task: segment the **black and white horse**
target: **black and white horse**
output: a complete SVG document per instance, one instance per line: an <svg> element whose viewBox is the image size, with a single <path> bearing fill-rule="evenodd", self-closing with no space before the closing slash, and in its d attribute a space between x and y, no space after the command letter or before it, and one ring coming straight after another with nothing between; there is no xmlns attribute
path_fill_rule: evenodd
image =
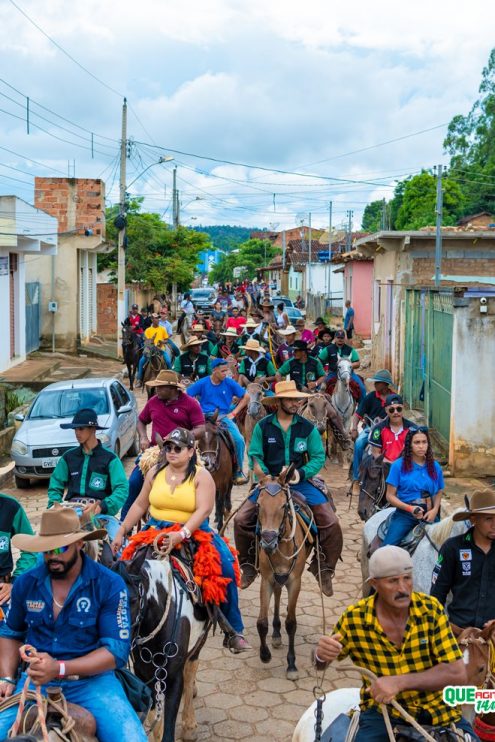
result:
<svg viewBox="0 0 495 742"><path fill-rule="evenodd" d="M182 715L182 740L192 740L196 738L196 722L193 704L193 698L199 653L205 642L211 625L206 609L193 603L191 592L174 575L169 559L156 559L146 558L149 549L143 548L130 562L118 562L115 568L125 580L129 590L133 631L132 654L134 673L152 689L155 709L164 716L163 742L173 742L175 738L175 727L181 699L184 700ZM195 585L191 584L190 589L195 591Z"/></svg>

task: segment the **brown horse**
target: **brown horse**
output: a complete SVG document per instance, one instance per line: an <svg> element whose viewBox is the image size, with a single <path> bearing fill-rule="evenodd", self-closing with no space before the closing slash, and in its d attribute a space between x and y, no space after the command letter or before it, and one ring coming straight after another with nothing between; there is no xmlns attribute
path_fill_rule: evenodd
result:
<svg viewBox="0 0 495 742"><path fill-rule="evenodd" d="M304 528L296 514L292 495L286 482L292 476L293 466L291 465L283 476L278 478L268 477L255 465L254 470L259 480L258 515L258 526L259 538L258 559L261 576L260 599L260 610L257 622L257 627L260 639L260 660L267 664L271 659L271 653L266 641L268 630L268 615L272 593L275 599L272 640L272 647L280 647L281 641L280 601L282 588L285 584L288 594L287 615L285 625L289 640L286 675L289 680L297 680L299 676L295 661L295 636L297 627L296 608L301 585L301 578L307 557L311 548L309 528Z"/></svg>
<svg viewBox="0 0 495 742"><path fill-rule="evenodd" d="M495 659L495 620L491 620L481 629L470 627L463 629L451 623L452 629L462 652L468 679L467 684L482 689L495 689L494 663ZM487 714L482 714L478 717L484 725L491 727L491 735L495 730L495 713L491 712ZM474 708L470 706L463 706L463 715L471 720L474 715ZM476 730L479 736L481 730Z"/></svg>
<svg viewBox="0 0 495 742"><path fill-rule="evenodd" d="M232 509L231 494L233 483L234 466L231 452L219 429L218 412L206 417L205 435L198 440L197 444L199 453L206 468L213 477L216 489L215 516L215 524L220 532L223 525L224 517L229 515Z"/></svg>
<svg viewBox="0 0 495 742"><path fill-rule="evenodd" d="M145 347L144 353L147 355L147 361L144 368L143 375L143 388L146 388L148 397L149 400L155 393L155 387L150 386L146 386L146 382L153 381L158 375L160 371L166 368L166 364L163 355L162 351L159 347L152 344Z"/></svg>
<svg viewBox="0 0 495 742"><path fill-rule="evenodd" d="M246 408L246 412L241 432L245 440L246 446L246 450L249 450L252 433L256 423L267 415L267 411L261 401L264 395L264 391L262 385L254 382L250 383L248 382L246 386L246 395L250 398ZM241 375L240 379L247 378Z"/></svg>

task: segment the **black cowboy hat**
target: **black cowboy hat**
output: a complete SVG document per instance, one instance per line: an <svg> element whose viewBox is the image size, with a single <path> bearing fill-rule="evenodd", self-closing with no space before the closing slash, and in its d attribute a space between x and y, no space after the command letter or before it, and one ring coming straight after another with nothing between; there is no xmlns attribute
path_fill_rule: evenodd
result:
<svg viewBox="0 0 495 742"><path fill-rule="evenodd" d="M331 336L332 338L335 334L335 331L325 326L322 330L318 332L318 339L321 340L323 339L323 335L327 334Z"/></svg>
<svg viewBox="0 0 495 742"><path fill-rule="evenodd" d="M71 423L63 423L59 425L63 429L74 429L88 427L97 430L105 430L109 428L98 425L98 419L96 413L91 409L81 409L75 414Z"/></svg>
<svg viewBox="0 0 495 742"><path fill-rule="evenodd" d="M305 341L300 340L296 340L293 344L293 347L294 351L298 350L306 352L308 351L308 343Z"/></svg>

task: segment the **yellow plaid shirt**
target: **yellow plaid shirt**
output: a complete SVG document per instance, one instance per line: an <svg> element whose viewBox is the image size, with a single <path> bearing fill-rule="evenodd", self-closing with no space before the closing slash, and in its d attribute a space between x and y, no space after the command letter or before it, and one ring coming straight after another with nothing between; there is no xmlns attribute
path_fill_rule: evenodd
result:
<svg viewBox="0 0 495 742"><path fill-rule="evenodd" d="M413 592L409 612L409 617L402 645L400 649L388 639L377 619L375 608L376 595L363 599L346 610L336 624L334 632L342 635L343 650L339 656L339 660L349 657L356 665L367 668L379 677L422 672L441 663L453 663L463 656L453 635L442 605L437 599L422 593ZM442 691L416 691L410 690L397 695L396 699L415 719L422 708L429 712L434 726L446 725L459 720L461 716L460 708L451 708L443 702ZM361 689L361 711L378 706L364 684ZM391 714L397 715L390 706Z"/></svg>

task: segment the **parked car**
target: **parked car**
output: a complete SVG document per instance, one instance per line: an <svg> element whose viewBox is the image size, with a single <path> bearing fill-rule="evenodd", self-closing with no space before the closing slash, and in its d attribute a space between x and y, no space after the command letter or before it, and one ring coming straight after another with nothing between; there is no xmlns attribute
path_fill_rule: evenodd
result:
<svg viewBox="0 0 495 742"><path fill-rule="evenodd" d="M206 312L212 312L216 298L215 291L210 287L204 287L202 288L196 288L191 290L191 299L196 309L200 309Z"/></svg>
<svg viewBox="0 0 495 742"><path fill-rule="evenodd" d="M23 422L14 437L11 449L11 456L15 463L14 474L16 486L22 489L28 487L31 479L44 479L49 478L63 453L77 445L74 430L60 428L60 424L70 422L77 411L83 408L90 408L97 413L99 425L108 428L95 433L102 444L122 457L127 454L133 456L139 454L139 442L137 434L137 405L134 396L115 378L87 378L53 383L43 389L34 399L26 415L17 415L16 419Z"/></svg>
<svg viewBox="0 0 495 742"><path fill-rule="evenodd" d="M280 303L284 303L284 309L288 316L290 323L294 325L298 319L304 319L305 314L295 306L293 301L289 297L281 295L272 296L271 300L275 307Z"/></svg>

